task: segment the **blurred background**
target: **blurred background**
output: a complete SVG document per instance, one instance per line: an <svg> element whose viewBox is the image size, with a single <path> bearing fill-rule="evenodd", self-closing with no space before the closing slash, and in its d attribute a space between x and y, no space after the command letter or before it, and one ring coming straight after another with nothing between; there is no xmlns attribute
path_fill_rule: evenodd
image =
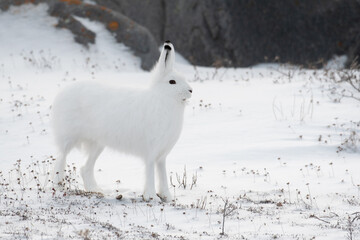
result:
<svg viewBox="0 0 360 240"><path fill-rule="evenodd" d="M101 22L113 33L117 42L121 42L132 49L142 60L141 67L149 71L158 57L158 48L164 40L171 40L177 49L191 64L203 66L228 67L245 67L260 63L269 62L291 63L311 68L320 68L329 60L335 56L347 56L346 67L360 55L360 0L210 0L206 1L194 0L173 0L169 1L161 0L0 0L0 9L4 11L13 5L45 3L49 5L49 13L58 19L57 27L69 29L74 35L74 39L80 44L87 45L96 41L96 34L84 26L76 17L82 17Z"/></svg>
<svg viewBox="0 0 360 240"><path fill-rule="evenodd" d="M0 239L99 239L323 239L357 239L352 234L360 235L360 173L360 64L352 64L360 55L360 0L0 0ZM58 155L51 126L52 106L55 97L60 91L76 82L94 81L115 87L147 87L155 77L148 72L157 60L164 40L172 40L177 51L176 66L195 91L184 112L184 126L180 139L168 157L167 162L171 191L177 199L174 204L149 204L142 201L144 174L144 164L135 157L117 153L110 149L104 151L95 165L95 177L100 187L105 190L105 198L85 192L79 172L86 159L80 151L73 151L68 158L66 192L58 191L49 176ZM232 216L224 217L227 207L236 206ZM112 110L120 113L122 104Z"/></svg>

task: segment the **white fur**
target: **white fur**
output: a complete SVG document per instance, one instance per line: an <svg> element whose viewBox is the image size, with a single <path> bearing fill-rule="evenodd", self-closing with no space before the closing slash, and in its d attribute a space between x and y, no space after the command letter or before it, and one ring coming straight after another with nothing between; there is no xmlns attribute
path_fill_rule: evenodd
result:
<svg viewBox="0 0 360 240"><path fill-rule="evenodd" d="M53 124L56 143L60 151L60 155L56 162L54 172L55 183L63 182L67 154L75 147L82 147L89 156L85 166L81 169L81 173L86 191L101 191L97 185L94 176L94 167L96 160L106 146L125 153L131 154L143 159L146 166L146 178L143 196L144 200L159 200L155 192L154 168L157 168L159 184L158 194L163 200L168 201L172 199L168 186L165 162L167 156L177 141L182 129L185 100L191 97L192 89L186 82L183 76L173 69L175 53L172 43L165 43L158 62L152 72L152 81L149 87L144 89L113 88L94 82L80 82L68 87L57 96L53 105ZM177 84L170 84L168 80L175 80ZM171 47L171 50L164 49L166 46Z"/></svg>

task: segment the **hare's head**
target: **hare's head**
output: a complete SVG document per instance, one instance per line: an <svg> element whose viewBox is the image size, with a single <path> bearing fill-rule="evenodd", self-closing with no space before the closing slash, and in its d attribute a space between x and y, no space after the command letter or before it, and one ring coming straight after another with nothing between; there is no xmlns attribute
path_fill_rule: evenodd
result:
<svg viewBox="0 0 360 240"><path fill-rule="evenodd" d="M192 89L186 81L184 76L178 72L174 70L175 54L175 50L173 46L170 41L166 41L161 52L159 59L154 69L154 73L153 86L160 89L164 92L161 93L175 98L175 100L184 101L190 98L192 94Z"/></svg>

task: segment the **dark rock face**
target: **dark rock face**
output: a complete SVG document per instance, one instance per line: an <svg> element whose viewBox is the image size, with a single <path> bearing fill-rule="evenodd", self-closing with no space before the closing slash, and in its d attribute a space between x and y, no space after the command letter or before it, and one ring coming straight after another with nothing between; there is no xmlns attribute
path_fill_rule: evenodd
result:
<svg viewBox="0 0 360 240"><path fill-rule="evenodd" d="M103 6L118 12L132 19L141 25L149 29L155 38L158 44L161 44L163 41L165 17L165 1L161 0L99 0L94 0L98 5Z"/></svg>
<svg viewBox="0 0 360 240"><path fill-rule="evenodd" d="M358 25L350 29L350 33L348 34L348 38L346 42L349 42L349 49L347 52L349 60L348 59L348 64L349 66L352 62L353 61L360 63L360 24L358 24Z"/></svg>
<svg viewBox="0 0 360 240"><path fill-rule="evenodd" d="M173 42L177 50L187 58L192 64L203 65L248 66L254 64L269 61L289 62L296 64L321 66L323 62L328 60L335 54L347 54L350 61L359 54L360 1L356 0L339 1L335 0L220 0L174 0L170 1L160 0L145 1L141 0L96 0L98 4L108 6L117 11L121 12L149 29L153 33L159 45L163 40L169 39Z"/></svg>
<svg viewBox="0 0 360 240"><path fill-rule="evenodd" d="M360 0L205 0L95 0L98 5L85 4L80 0L0 0L0 9L5 10L11 5L43 2L49 5L51 15L59 17L58 27L64 27L73 32L76 41L86 46L96 40L95 34L83 27L73 16L79 16L102 22L114 35L117 41L129 46L142 60L142 67L147 70L152 67L159 55L157 47L161 45L164 40L171 40L178 51L192 63L198 65L211 66L227 66L242 67L264 62L286 62L308 66L320 67L334 55L347 55L349 59L349 64L360 55Z"/></svg>
<svg viewBox="0 0 360 240"><path fill-rule="evenodd" d="M172 40L179 52L183 54L191 63L199 65L209 66L213 65L220 66L241 66L245 64L237 64L239 56L233 55L236 50L236 39L230 39L232 31L231 26L234 24L228 10L225 1L212 1L166 1L166 23L164 27L164 38Z"/></svg>
<svg viewBox="0 0 360 240"><path fill-rule="evenodd" d="M349 40L353 38L349 32L353 27L358 26L360 14L360 4L355 1L345 1L327 0L307 1L250 1L248 5L239 6L239 2L235 2L233 6L229 5L230 15L233 16L233 21L239 23L234 25L231 33L232 37L238 43L235 48L239 51L236 55L241 56L243 61L237 64L248 62L244 65L252 64L260 60L266 56L271 60L278 56L281 62L289 62L297 64L321 66L323 61L327 61L335 54L349 54L349 48L351 44ZM243 43L247 47L240 47Z"/></svg>

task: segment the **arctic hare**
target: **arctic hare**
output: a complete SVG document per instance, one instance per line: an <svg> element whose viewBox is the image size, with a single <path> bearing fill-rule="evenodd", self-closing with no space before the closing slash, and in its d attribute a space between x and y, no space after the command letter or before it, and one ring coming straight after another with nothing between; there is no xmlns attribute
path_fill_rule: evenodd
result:
<svg viewBox="0 0 360 240"><path fill-rule="evenodd" d="M154 168L157 168L159 184L158 195L164 202L172 199L168 186L166 168L166 157L177 141L182 130L184 109L186 100L192 96L192 89L181 74L174 70L175 53L174 46L167 40L164 45L159 59L152 72L152 81L149 87L144 89L116 88L111 88L95 82L82 82L76 83L62 91L56 98L53 105L53 126L56 143L60 153L54 167L54 182L59 184L63 181L67 155L75 147L80 147L89 155L85 166L80 169L86 191L101 191L97 185L94 176L94 166L97 159L106 146L116 150L142 158L146 166L145 171L146 176L143 197L144 201L159 200L155 191Z"/></svg>

